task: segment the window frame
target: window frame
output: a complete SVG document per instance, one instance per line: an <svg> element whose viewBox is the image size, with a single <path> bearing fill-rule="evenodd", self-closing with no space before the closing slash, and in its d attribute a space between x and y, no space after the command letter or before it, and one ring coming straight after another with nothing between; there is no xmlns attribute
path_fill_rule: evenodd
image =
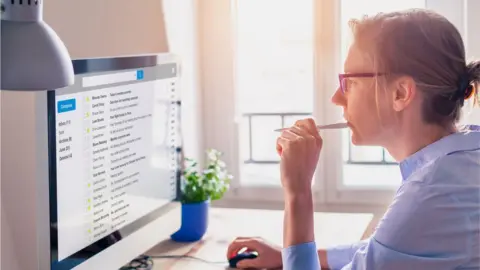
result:
<svg viewBox="0 0 480 270"><path fill-rule="evenodd" d="M242 116L235 110L236 90L235 6L238 0L222 1L204 0L199 5L200 70L203 106L203 130L204 146L216 148L224 152L224 158L234 177L230 189L224 197L223 201L248 201L282 203L284 198L280 183L276 186L242 186L240 182L240 168L241 162L239 152L239 125ZM335 0L314 1L314 59L313 63L314 75L314 117L321 122L327 122L341 118L341 110L335 109L330 103L331 97L338 86L338 74L341 69L340 65L341 49L340 1ZM342 144L340 131L323 132L324 144L317 168L313 190L314 200L317 205L352 204L383 206L389 203L395 194L397 188L374 188L346 187L341 184L343 159L337 146ZM473 20L479 21L469 7L480 7L478 2L467 0L425 0L426 6L444 15L456 25L465 39L467 49L480 44L480 39L472 33L466 37L466 25L475 25ZM467 20L464 14L472 14ZM475 43L468 43L471 39Z"/></svg>

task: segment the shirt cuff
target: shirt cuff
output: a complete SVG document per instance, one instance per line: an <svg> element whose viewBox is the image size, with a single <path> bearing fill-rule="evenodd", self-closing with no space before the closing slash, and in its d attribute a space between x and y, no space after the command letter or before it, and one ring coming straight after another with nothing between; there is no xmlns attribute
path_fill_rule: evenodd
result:
<svg viewBox="0 0 480 270"><path fill-rule="evenodd" d="M282 252L283 270L295 270L299 269L306 270L320 270L320 264L317 251L315 242L310 242L288 247L283 249Z"/></svg>

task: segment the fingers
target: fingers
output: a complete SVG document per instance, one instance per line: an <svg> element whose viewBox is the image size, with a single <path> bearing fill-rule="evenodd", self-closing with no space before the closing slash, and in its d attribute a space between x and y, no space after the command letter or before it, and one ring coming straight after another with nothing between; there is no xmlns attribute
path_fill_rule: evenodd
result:
<svg viewBox="0 0 480 270"><path fill-rule="evenodd" d="M315 143L315 146L320 147L322 147L323 141L313 119L309 118L310 119L300 120L295 123L295 125L301 127L305 130L307 130L309 135L307 136L306 137Z"/></svg>
<svg viewBox="0 0 480 270"><path fill-rule="evenodd" d="M283 136L281 136L277 138L276 149L278 154L281 156L284 151L288 149L289 142L295 140L293 139L288 139Z"/></svg>
<svg viewBox="0 0 480 270"><path fill-rule="evenodd" d="M304 135L305 132L296 127L292 127L292 128L285 130L281 133L280 137L282 137L290 141L293 141Z"/></svg>
<svg viewBox="0 0 480 270"><path fill-rule="evenodd" d="M277 138L276 146L276 150L278 155L281 156L283 152L283 148L280 142L280 138L281 137Z"/></svg>
<svg viewBox="0 0 480 270"><path fill-rule="evenodd" d="M282 132L281 136L284 136L285 138L289 138L291 137L291 133L302 136L310 135L316 137L316 138L320 137L320 135L313 119L309 118L307 119L299 120L295 122L295 123L291 128L287 129Z"/></svg>
<svg viewBox="0 0 480 270"><path fill-rule="evenodd" d="M294 126L288 129L283 131L277 140L276 147L276 152L280 155L287 149L289 142L298 142L306 139L311 142L312 146L318 147L322 146L323 142L315 123L311 117L307 119L299 120L295 122Z"/></svg>
<svg viewBox="0 0 480 270"><path fill-rule="evenodd" d="M300 136L294 132L290 130L286 130L281 133L281 135L277 138L276 147L277 153L281 156L284 150L287 148L288 142L297 140Z"/></svg>
<svg viewBox="0 0 480 270"><path fill-rule="evenodd" d="M259 246L259 242L258 241L254 239L248 238L243 239L237 238L229 245L226 255L228 259L238 254L239 251L245 248L251 251L258 251Z"/></svg>
<svg viewBox="0 0 480 270"><path fill-rule="evenodd" d="M306 130L308 131L308 133L316 138L320 138L320 135L316 126L315 121L311 118L307 118L309 119L300 120L296 121L295 126L301 127Z"/></svg>
<svg viewBox="0 0 480 270"><path fill-rule="evenodd" d="M311 136L310 133L304 126L300 125L293 125L288 131L295 134L296 135L300 137L306 137Z"/></svg>
<svg viewBox="0 0 480 270"><path fill-rule="evenodd" d="M277 153L281 156L284 151L288 149L289 144L292 142L297 142L310 135L307 133L299 128L294 126L295 127L293 127L282 132L282 134L277 139L276 147Z"/></svg>
<svg viewBox="0 0 480 270"><path fill-rule="evenodd" d="M261 266L261 262L262 264L260 257L258 257L254 259L246 259L242 260L237 263L237 268L243 269L248 268L264 268L262 267Z"/></svg>

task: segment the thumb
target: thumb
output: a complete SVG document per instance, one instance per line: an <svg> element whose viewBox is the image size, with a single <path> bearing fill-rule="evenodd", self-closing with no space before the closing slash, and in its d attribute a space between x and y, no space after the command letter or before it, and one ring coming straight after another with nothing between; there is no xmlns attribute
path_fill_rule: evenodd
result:
<svg viewBox="0 0 480 270"><path fill-rule="evenodd" d="M277 139L276 148L277 153L280 157L281 156L283 151L281 150L283 150L282 147L279 142L279 139Z"/></svg>

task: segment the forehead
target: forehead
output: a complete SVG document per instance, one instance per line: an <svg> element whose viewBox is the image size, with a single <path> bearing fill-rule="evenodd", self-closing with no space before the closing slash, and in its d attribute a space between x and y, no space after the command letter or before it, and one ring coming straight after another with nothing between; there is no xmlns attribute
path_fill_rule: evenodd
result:
<svg viewBox="0 0 480 270"><path fill-rule="evenodd" d="M352 43L349 48L348 53L346 59L344 63L344 73L357 73L370 72L374 72L374 63L372 58L369 54L365 52L359 47L357 43Z"/></svg>

